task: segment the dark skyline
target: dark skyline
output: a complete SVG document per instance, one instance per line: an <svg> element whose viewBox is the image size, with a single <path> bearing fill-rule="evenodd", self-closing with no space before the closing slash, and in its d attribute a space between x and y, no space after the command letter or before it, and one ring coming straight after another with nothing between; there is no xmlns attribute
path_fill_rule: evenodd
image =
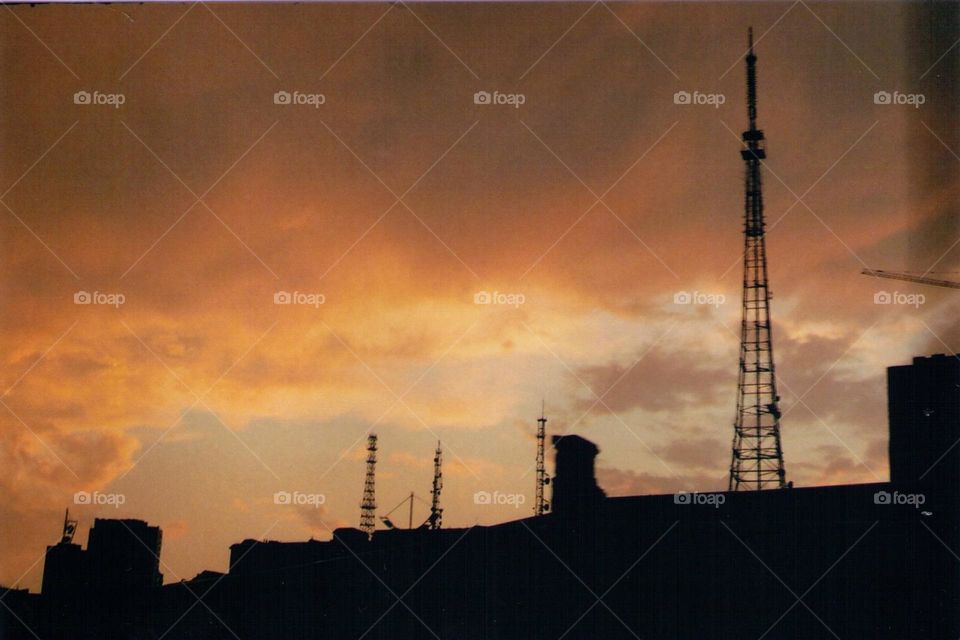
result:
<svg viewBox="0 0 960 640"><path fill-rule="evenodd" d="M535 421L544 398L552 436L570 429L599 444L598 480L610 496L725 487L735 398L742 202L743 56L746 26L758 33L760 119L769 141L765 193L787 470L798 486L883 481L887 464L883 370L916 354L957 350L955 293L865 278L861 268L956 271L958 168L956 13L899 4L616 4L602 5L209 5L11 6L0 14L2 229L4 370L0 430L4 500L0 510L0 584L40 585L39 539L54 542L65 505L81 519L80 542L94 517L135 517L163 527L168 581L226 568L226 549L242 535L300 541L358 521L365 436L374 427L383 443L377 499L392 506L413 490L428 495L436 439L445 447L444 525L513 521L532 510ZM477 490L526 495L524 505L476 505ZM277 491L323 494L322 505L275 505ZM925 295L923 304L874 305L878 291ZM323 294L323 304L273 304L277 292ZM73 505L79 491L124 497L122 505ZM525 95L523 105L474 103L482 91ZM324 95L324 104L275 104L277 92ZM124 295L123 304L74 304L78 292ZM675 305L680 292L724 296L724 304ZM876 92L925 96L923 105L875 103ZM676 104L682 92L724 96L723 104ZM500 292L523 304L474 304L479 292ZM123 104L85 104L82 94L123 96Z"/></svg>
<svg viewBox="0 0 960 640"><path fill-rule="evenodd" d="M956 557L960 452L954 446L960 433L960 359L943 353L887 368L892 482L751 491L700 492L609 498L596 481L597 445L577 435L553 436L554 469L549 514L488 526L435 528L427 524L369 532L351 526L331 530L332 540L287 542L247 538L230 546L229 572L204 571L191 580L161 586L161 531L138 520L96 520L87 550L65 539L47 548L42 595L3 592L0 632L6 638L135 638L139 637L296 639L301 638L595 638L796 637L947 638L960 631Z"/></svg>

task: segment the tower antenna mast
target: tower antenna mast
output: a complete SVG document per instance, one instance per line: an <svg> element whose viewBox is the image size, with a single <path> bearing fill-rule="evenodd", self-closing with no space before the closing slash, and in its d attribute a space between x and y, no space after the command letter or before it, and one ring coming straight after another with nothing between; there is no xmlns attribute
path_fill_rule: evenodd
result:
<svg viewBox="0 0 960 640"><path fill-rule="evenodd" d="M741 336L739 361L738 394L729 482L729 490L758 490L785 487L785 472L780 433L779 396L777 392L770 316L764 217L760 168L765 156L763 131L757 128L756 61L751 27L748 33L749 49L747 57L747 99L749 127L742 135L744 146L740 154L745 162L744 261Z"/></svg>
<svg viewBox="0 0 960 640"><path fill-rule="evenodd" d="M366 468L366 474L364 488L363 499L361 505L360 529L368 534L368 538L372 537L375 529L375 513L376 509L375 490L375 474L377 447L377 435L371 433L368 437Z"/></svg>
<svg viewBox="0 0 960 640"><path fill-rule="evenodd" d="M434 474L431 495L432 493L431 507L429 521L429 528L433 530L440 530L442 522L442 514L443 510L440 506L440 499L442 487L442 452L440 440L438 441L434 461Z"/></svg>
<svg viewBox="0 0 960 640"><path fill-rule="evenodd" d="M536 516L544 515L549 509L549 505L545 500L544 494L545 486L548 482L545 467L545 432L547 420L545 416L545 407L542 401L541 417L538 420L537 439L536 476L535 513Z"/></svg>

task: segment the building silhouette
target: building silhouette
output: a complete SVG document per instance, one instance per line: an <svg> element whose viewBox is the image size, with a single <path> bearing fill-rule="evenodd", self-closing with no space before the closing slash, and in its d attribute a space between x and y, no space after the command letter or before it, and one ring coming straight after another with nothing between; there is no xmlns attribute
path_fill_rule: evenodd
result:
<svg viewBox="0 0 960 640"><path fill-rule="evenodd" d="M58 543L47 547L41 591L39 635L52 638L74 636L124 639L140 637L154 626L152 617L157 594L162 584L162 575L159 570L162 536L160 528L135 519L107 519L97 518L89 532L87 550L66 537Z"/></svg>
<svg viewBox="0 0 960 640"><path fill-rule="evenodd" d="M162 534L159 527L151 526L140 520L118 520L97 518L90 531L87 550L89 571L97 584L117 589L142 589L161 586L162 576L159 570L159 560L162 542Z"/></svg>
<svg viewBox="0 0 960 640"><path fill-rule="evenodd" d="M158 564L161 530L136 520L95 520L87 550L67 541L48 547L41 595L6 589L0 637L58 639L359 639L455 638L465 640L586 638L820 638L935 639L960 637L960 564L953 553L960 547L960 499L954 443L960 440L958 359L939 355L888 368L891 451L891 482L753 491L605 497L593 475L597 446L578 436L553 437L556 465L552 513L485 527L376 531L371 538L359 528L338 528L330 541L288 542L245 540L231 546L228 573L204 572L192 579L162 586Z"/></svg>
<svg viewBox="0 0 960 640"><path fill-rule="evenodd" d="M953 356L939 354L928 357L915 357L911 365L888 367L888 409L890 426L889 453L891 482L899 484L920 483L951 489L960 493L960 448L957 444L957 426L960 422L960 360Z"/></svg>

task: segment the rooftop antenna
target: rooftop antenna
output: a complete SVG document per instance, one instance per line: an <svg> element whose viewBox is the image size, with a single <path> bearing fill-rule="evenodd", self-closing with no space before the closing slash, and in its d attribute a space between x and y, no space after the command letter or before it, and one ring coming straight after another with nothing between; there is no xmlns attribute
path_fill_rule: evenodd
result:
<svg viewBox="0 0 960 640"><path fill-rule="evenodd" d="M428 521L429 528L433 530L440 530L442 522L442 514L443 510L440 506L440 499L442 487L442 450L440 441L438 441L434 461L434 474L431 494L432 496L430 514Z"/></svg>
<svg viewBox="0 0 960 640"><path fill-rule="evenodd" d="M375 488L375 475L377 444L377 435L372 433L368 437L366 468L366 474L364 488L363 499L361 505L360 530L368 534L368 539L372 538L375 528L375 513L376 509Z"/></svg>
<svg viewBox="0 0 960 640"><path fill-rule="evenodd" d="M71 520L69 516L69 509L66 509L62 533L61 544L71 544L78 525L78 520Z"/></svg>
<svg viewBox="0 0 960 640"><path fill-rule="evenodd" d="M545 432L547 420L545 416L545 403L542 399L541 417L537 421L538 425L537 432L536 484L536 493L534 511L537 516L544 515L550 508L544 497L545 485L549 483L549 479L546 474L545 465Z"/></svg>
<svg viewBox="0 0 960 640"><path fill-rule="evenodd" d="M406 504L408 505L408 529L413 530L413 508L414 500L419 500L426 504L424 500L411 491L409 495L383 516L379 518L387 529L396 529L397 525L391 520L390 516L401 507ZM430 517L420 527L430 526Z"/></svg>

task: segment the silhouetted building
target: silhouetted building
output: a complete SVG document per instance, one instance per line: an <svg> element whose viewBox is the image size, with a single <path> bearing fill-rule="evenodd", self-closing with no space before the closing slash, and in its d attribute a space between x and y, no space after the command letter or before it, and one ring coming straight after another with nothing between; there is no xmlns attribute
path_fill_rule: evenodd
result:
<svg viewBox="0 0 960 640"><path fill-rule="evenodd" d="M96 584L113 588L143 588L161 586L162 576L159 570L159 562L162 540L160 527L150 526L142 520L127 519L119 520L97 518L90 531L87 548L90 576Z"/></svg>
<svg viewBox="0 0 960 640"><path fill-rule="evenodd" d="M892 482L741 492L692 493L607 498L595 482L596 445L577 436L555 437L554 513L490 526L376 531L370 539L361 529L337 528L331 541L284 542L247 540L231 546L229 573L203 572L190 580L159 586L160 529L135 520L95 520L87 551L66 542L48 548L41 600L10 591L11 615L0 614L0 639L34 639L33 628L16 620L35 620L43 640L128 640L162 637L166 640L393 640L453 638L460 640L514 639L757 638L867 638L885 640L957 638L960 634L960 572L953 550L960 547L960 495L950 454L935 463L957 437L958 371L954 358L935 356L889 370Z"/></svg>
<svg viewBox="0 0 960 640"><path fill-rule="evenodd" d="M551 504L553 512L559 514L577 512L595 507L605 495L597 484L595 476L595 458L600 451L595 444L581 437L574 435L552 436L552 443L555 450L555 471L552 483L553 491Z"/></svg>
<svg viewBox="0 0 960 640"><path fill-rule="evenodd" d="M41 594L30 593L27 589L0 587L0 639L33 638L39 628L40 618Z"/></svg>
<svg viewBox="0 0 960 640"><path fill-rule="evenodd" d="M62 541L47 548L42 582L40 628L43 639L76 638L123 639L141 637L155 626L152 611L156 606L162 579L159 569L162 535L159 527L149 526L145 521L129 519L119 520L97 518L90 530L86 550L71 542Z"/></svg>
<svg viewBox="0 0 960 640"><path fill-rule="evenodd" d="M63 541L47 547L45 557L41 591L42 596L43 624L42 630L46 636L54 629L67 629L81 623L83 619L85 603L88 593L88 577L87 554L78 544Z"/></svg>
<svg viewBox="0 0 960 640"><path fill-rule="evenodd" d="M960 360L954 355L937 354L929 357L916 357L910 365L888 367L887 372L888 392L890 480L898 484L920 482L960 491L960 368Z"/></svg>
<svg viewBox="0 0 960 640"><path fill-rule="evenodd" d="M45 558L41 591L46 596L59 597L65 594L76 593L86 587L87 574L86 555L79 544L67 542L61 542L47 547Z"/></svg>

